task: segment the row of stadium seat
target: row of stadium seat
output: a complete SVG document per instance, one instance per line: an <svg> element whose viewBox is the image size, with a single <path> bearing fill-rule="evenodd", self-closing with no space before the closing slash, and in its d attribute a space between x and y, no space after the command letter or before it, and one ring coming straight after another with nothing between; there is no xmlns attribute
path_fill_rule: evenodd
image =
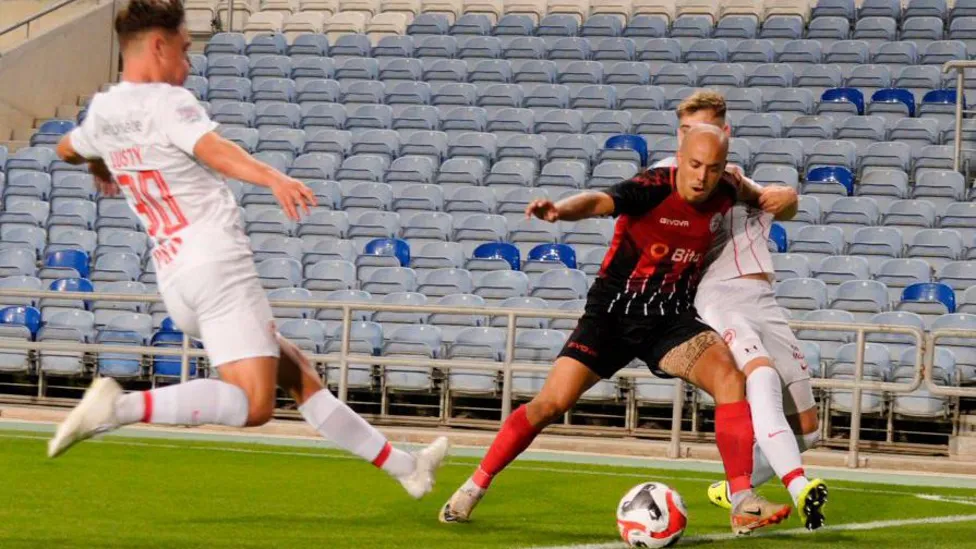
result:
<svg viewBox="0 0 976 549"><path fill-rule="evenodd" d="M329 39L338 40L353 33L369 38L373 44L388 35L517 36L557 37L561 36L658 38L695 39L721 38L730 39L754 39L863 40L877 44L899 40L926 42L947 39L971 43L976 35L976 17L956 17L948 23L935 16L913 17L900 22L893 18L873 16L859 19L852 25L845 18L833 16L817 16L806 25L797 17L775 17L762 22L753 17L740 15L724 16L716 22L706 15L682 15L669 25L665 19L653 16L636 16L628 22L619 16L606 14L589 17L582 24L577 16L563 14L548 15L537 24L528 16L506 16L495 24L489 16L482 14L465 14L452 24L449 17L442 14L424 13L414 17L399 13L386 13L373 16L360 12L341 12L332 16L305 12L288 15L265 11L251 15L243 33L246 38L277 33L290 41L307 33L321 33Z"/></svg>
<svg viewBox="0 0 976 549"><path fill-rule="evenodd" d="M267 56L288 56L292 59L362 57L385 58L550 59L563 60L632 61L768 63L825 64L837 65L874 64L895 66L940 65L946 61L967 58L968 42L956 40L918 41L913 40L889 41L875 44L860 40L843 40L827 41L800 38L772 40L760 38L727 39L721 38L680 39L653 37L607 37L430 35L385 36L374 44L366 35L345 35L330 41L326 35L308 34L297 36L291 44L281 34L259 35L247 41L243 34L219 33L204 48L205 57L212 60L234 55L257 59Z"/></svg>

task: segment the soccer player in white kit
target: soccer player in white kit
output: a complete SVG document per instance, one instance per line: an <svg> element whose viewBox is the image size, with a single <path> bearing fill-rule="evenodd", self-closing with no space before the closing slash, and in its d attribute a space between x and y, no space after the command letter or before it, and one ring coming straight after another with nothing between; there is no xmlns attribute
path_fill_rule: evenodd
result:
<svg viewBox="0 0 976 549"><path fill-rule="evenodd" d="M237 204L223 176L270 188L288 216L294 220L316 203L314 194L302 183L275 170L215 133L216 126L193 95L181 86L189 72L189 37L180 0L131 0L114 21L123 56L122 82L93 98L84 122L62 139L57 148L60 158L75 164L88 163L102 195L111 196L121 191L152 239L159 289L171 317L185 333L201 339L220 379L201 379L149 391L125 394L111 378L98 378L49 441L48 456L56 457L81 440L134 422L181 425L217 424L238 427L262 425L272 419L277 385L294 397L304 418L324 437L391 474L416 499L431 491L434 472L447 453L447 440L442 437L415 455L392 447L383 435L330 393L300 350L276 331L272 311L257 274Z"/></svg>
<svg viewBox="0 0 976 549"><path fill-rule="evenodd" d="M776 275L767 245L773 215L738 204L725 219L727 239L718 239L711 253L711 262L700 283L695 304L701 318L723 336L739 367L746 375L747 399L750 403L755 435L753 486L759 486L777 475L790 492L807 528L813 530L825 524L822 510L827 498L827 485L820 479L808 480L803 469L800 453L813 446L819 439L818 415L807 366L797 340L776 301L771 283ZM729 130L725 119L726 105L722 94L704 89L688 97L677 107L679 144L686 130L696 124L709 124ZM779 219L793 218L797 207L797 193L787 186L776 186L776 192L763 193L763 200L774 200L793 205L784 209ZM708 491L709 501L721 507L730 508L726 481L712 484ZM654 167L673 165L676 160L672 157L659 161ZM751 179L743 177L744 183L756 185Z"/></svg>

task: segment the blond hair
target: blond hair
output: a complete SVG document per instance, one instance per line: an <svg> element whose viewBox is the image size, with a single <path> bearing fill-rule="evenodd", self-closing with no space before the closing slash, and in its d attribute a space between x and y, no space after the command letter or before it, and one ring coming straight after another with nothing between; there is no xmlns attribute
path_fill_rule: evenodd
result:
<svg viewBox="0 0 976 549"><path fill-rule="evenodd" d="M679 120L684 117L705 110L712 111L716 117L724 119L725 118L727 106L723 95L717 92L709 90L699 90L686 98L678 105L676 113Z"/></svg>

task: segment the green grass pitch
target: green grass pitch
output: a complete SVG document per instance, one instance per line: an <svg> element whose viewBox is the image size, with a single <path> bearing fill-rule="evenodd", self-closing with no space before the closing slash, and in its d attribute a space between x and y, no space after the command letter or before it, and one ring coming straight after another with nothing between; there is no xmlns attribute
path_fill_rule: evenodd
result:
<svg viewBox="0 0 976 549"><path fill-rule="evenodd" d="M57 460L46 459L44 433L0 432L0 549L136 548L364 548L483 549L579 546L617 547L614 507L628 488L647 479L665 482L680 491L689 510L689 526L681 546L781 548L859 547L938 548L976 547L976 494L971 490L834 482L827 516L830 525L843 528L809 534L796 531L801 522L794 516L787 524L767 530L781 535L730 539L727 513L707 503L704 491L712 477L709 473L520 461L499 477L469 524L444 526L436 521L437 509L473 469L473 458L452 458L441 471L435 492L420 502L413 501L386 474L334 450L228 443L112 437L82 444ZM781 501L788 497L780 485L770 485L763 493Z"/></svg>

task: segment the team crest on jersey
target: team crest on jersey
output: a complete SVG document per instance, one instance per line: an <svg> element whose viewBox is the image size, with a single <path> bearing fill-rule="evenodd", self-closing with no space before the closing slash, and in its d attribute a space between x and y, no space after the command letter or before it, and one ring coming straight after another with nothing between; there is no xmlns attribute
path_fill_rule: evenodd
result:
<svg viewBox="0 0 976 549"><path fill-rule="evenodd" d="M714 233L718 231L722 225L723 217L722 213L717 213L711 218L709 226L710 232Z"/></svg>
<svg viewBox="0 0 976 549"><path fill-rule="evenodd" d="M176 112L179 121L185 123L193 123L201 120L201 109L195 105L186 105L188 106L179 107Z"/></svg>
<svg viewBox="0 0 976 549"><path fill-rule="evenodd" d="M736 334L735 330L730 328L724 331L722 336L724 341L727 345L731 345L735 338Z"/></svg>

